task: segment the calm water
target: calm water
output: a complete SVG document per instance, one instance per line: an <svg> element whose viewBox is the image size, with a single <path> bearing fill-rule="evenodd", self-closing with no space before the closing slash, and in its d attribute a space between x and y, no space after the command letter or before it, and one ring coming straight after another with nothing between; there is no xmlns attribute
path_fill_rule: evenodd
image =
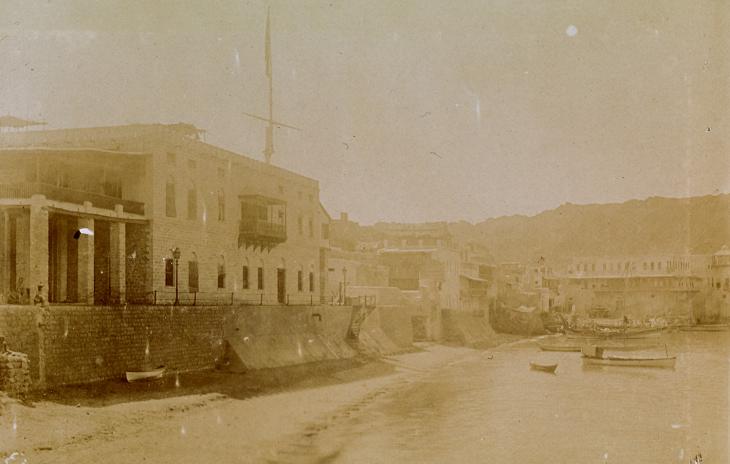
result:
<svg viewBox="0 0 730 464"><path fill-rule="evenodd" d="M338 448L326 462L370 463L379 462L419 462L616 463L686 463L699 449L708 463L728 463L729 434L728 425L728 391L730 333L680 333L664 336L670 352L679 356L675 370L639 368L602 367L583 368L579 353L544 353L531 343L501 348L491 353L483 352L441 370L421 375L419 379L377 398L350 418L317 437L315 448ZM530 360L556 361L560 364L555 375L532 371L528 367Z"/></svg>

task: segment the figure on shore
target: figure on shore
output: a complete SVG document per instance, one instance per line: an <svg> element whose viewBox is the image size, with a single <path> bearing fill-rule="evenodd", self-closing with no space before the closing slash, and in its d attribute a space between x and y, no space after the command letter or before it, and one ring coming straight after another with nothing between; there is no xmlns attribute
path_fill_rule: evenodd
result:
<svg viewBox="0 0 730 464"><path fill-rule="evenodd" d="M44 294L43 290L43 286L44 285L40 284L37 287L37 292L35 296L33 301L34 305L38 305L44 308L48 307L48 301Z"/></svg>

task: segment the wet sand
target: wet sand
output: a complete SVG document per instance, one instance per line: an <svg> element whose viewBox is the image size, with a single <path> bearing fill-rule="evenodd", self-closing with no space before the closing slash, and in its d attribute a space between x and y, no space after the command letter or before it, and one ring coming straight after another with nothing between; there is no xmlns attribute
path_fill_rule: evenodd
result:
<svg viewBox="0 0 730 464"><path fill-rule="evenodd" d="M429 344L421 344L418 351L375 360L362 358L351 361L319 364L245 374L211 372L171 375L159 381L129 385L121 381L85 386L63 388L30 398L30 402L5 401L0 419L0 457L6 458L17 452L15 462L46 463L115 463L142 462L165 463L206 462L296 462L300 456L319 456L326 461L328 449L303 451L322 430L350 417L376 398L404 387L419 377L479 353L476 349ZM501 341L516 339L507 335Z"/></svg>

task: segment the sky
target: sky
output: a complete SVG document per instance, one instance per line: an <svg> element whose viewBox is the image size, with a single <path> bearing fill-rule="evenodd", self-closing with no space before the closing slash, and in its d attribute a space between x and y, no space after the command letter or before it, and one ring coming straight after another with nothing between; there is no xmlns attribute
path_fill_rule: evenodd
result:
<svg viewBox="0 0 730 464"><path fill-rule="evenodd" d="M344 210L359 223L481 220L502 215L533 214L567 203L602 203L654 196L678 197L730 192L730 92L730 3L721 0L603 1L583 0L337 1L120 1L0 0L0 113L46 121L51 128L86 127L134 123L191 123L207 131L206 141L263 160L264 124L242 113L268 113L264 52L266 10L270 6L275 119L302 130L276 129L273 163L319 180L323 204L334 217Z"/></svg>

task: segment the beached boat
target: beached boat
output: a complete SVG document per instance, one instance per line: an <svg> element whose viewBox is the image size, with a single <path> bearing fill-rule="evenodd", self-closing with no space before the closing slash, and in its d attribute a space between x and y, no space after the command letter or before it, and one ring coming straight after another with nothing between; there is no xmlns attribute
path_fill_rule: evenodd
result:
<svg viewBox="0 0 730 464"><path fill-rule="evenodd" d="M146 371L126 371L126 378L128 382L143 380L148 380L157 379L161 378L164 374L165 370L165 366L160 366L157 368L152 370Z"/></svg>
<svg viewBox="0 0 730 464"><path fill-rule="evenodd" d="M700 324L696 325L679 327L681 331L694 332L721 332L726 331L730 329L730 324Z"/></svg>
<svg viewBox="0 0 730 464"><path fill-rule="evenodd" d="M530 362L530 366L532 370L536 370L544 372L554 373L558 366L558 364L544 364L532 362Z"/></svg>
<svg viewBox="0 0 730 464"><path fill-rule="evenodd" d="M675 368L676 357L635 357L605 356L603 347L586 347L582 351L583 355L582 357L584 365L615 366L634 367Z"/></svg>

